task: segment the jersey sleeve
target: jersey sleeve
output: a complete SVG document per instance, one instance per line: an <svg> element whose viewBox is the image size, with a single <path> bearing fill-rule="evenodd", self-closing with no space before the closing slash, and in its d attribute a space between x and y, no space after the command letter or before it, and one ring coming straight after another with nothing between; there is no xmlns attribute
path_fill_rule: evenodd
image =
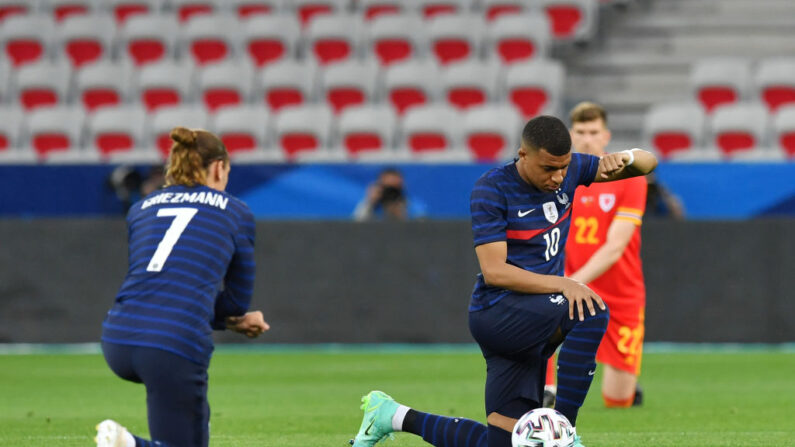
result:
<svg viewBox="0 0 795 447"><path fill-rule="evenodd" d="M239 316L244 314L248 311L252 297L255 272L254 248L255 244L255 224L253 216L247 206L242 212L237 231L234 237L235 252L232 257L224 281L224 289L217 295L215 303L215 315L212 327L218 330L225 329L225 318L229 316Z"/></svg>
<svg viewBox="0 0 795 447"><path fill-rule="evenodd" d="M472 191L470 199L471 222L474 241L475 246L497 241L502 241L506 240L507 219L506 221L507 210L506 199L503 191L499 189L497 183L486 176L482 176L476 183Z"/></svg>
<svg viewBox="0 0 795 447"><path fill-rule="evenodd" d="M622 182L626 182L619 200L614 220L626 220L634 223L639 226L641 225L643 216L645 209L648 185L646 178L643 176L639 176L622 180Z"/></svg>
<svg viewBox="0 0 795 447"><path fill-rule="evenodd" d="M588 186L595 180L599 165L600 158L589 154L575 153L571 156L576 157L578 173L578 185Z"/></svg>

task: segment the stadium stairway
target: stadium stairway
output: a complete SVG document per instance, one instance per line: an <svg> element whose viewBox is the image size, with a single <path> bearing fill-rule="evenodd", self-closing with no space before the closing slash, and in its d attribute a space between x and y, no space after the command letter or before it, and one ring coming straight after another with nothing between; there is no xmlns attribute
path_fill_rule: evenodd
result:
<svg viewBox="0 0 795 447"><path fill-rule="evenodd" d="M691 99L688 81L692 63L703 58L719 56L732 56L758 60L763 58L795 55L795 21L795 0L640 0L603 6L600 16L599 33L592 41L584 45L558 48L555 55L564 61L568 70L566 86L566 109L583 100L597 101L608 108L613 139L611 147L618 148L639 144L643 119L650 104Z"/></svg>

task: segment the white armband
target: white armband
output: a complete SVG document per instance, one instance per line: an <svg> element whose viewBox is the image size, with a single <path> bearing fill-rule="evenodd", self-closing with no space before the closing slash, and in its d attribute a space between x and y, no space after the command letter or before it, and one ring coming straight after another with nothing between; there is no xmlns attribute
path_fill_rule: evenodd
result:
<svg viewBox="0 0 795 447"><path fill-rule="evenodd" d="M635 159L634 154L635 147L632 149L620 151L629 155L629 161L625 163L625 166L629 166L633 164Z"/></svg>

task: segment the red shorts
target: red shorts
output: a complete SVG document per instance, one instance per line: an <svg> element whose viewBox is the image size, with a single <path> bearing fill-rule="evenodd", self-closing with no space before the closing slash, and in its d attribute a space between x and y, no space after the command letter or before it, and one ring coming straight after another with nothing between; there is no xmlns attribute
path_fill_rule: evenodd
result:
<svg viewBox="0 0 795 447"><path fill-rule="evenodd" d="M616 368L636 375L640 375L643 340L645 331L644 320L645 307L640 306L623 306L617 309L610 308L610 317L607 330L598 349L596 358L598 362L610 365Z"/></svg>

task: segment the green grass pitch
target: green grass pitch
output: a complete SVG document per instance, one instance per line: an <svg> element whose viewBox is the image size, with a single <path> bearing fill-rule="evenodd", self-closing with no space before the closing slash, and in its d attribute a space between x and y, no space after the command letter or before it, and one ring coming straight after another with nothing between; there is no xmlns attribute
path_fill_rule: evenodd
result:
<svg viewBox="0 0 795 447"><path fill-rule="evenodd" d="M418 409L484 421L483 402L484 362L478 353L472 349L403 351L349 350L330 352L312 350L248 352L225 350L216 353L210 372L211 446L345 447L358 428L362 412L358 408L360 396L371 389L382 389L403 403ZM791 351L649 353L645 354L642 381L645 391L645 406L629 410L603 409L597 379L580 414L578 429L587 447L656 446L686 447L795 446L795 354ZM100 355L35 354L31 355L0 355L0 446L93 446L94 424L105 418L114 418L136 433L147 435L144 387L122 381L111 374ZM426 445L418 437L400 433L384 446L407 447Z"/></svg>

